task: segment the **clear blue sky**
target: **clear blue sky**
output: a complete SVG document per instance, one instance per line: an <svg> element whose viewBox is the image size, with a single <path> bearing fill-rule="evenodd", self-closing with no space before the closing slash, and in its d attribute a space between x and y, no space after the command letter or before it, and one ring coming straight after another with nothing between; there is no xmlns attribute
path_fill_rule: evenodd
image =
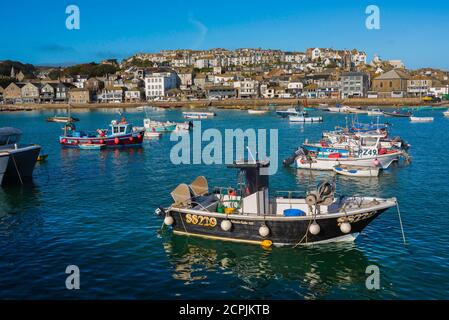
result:
<svg viewBox="0 0 449 320"><path fill-rule="evenodd" d="M125 58L137 52L156 52L162 49L190 48L194 49L256 47L303 51L309 47L357 48L366 51L370 60L376 52L384 59L402 59L410 69L427 66L449 69L449 1L383 1L345 0L338 1L242 0L210 1L200 0L136 1L76 0L70 1L52 0L35 1L5 1L0 7L2 19L0 19L1 31L0 60L9 59L38 64L71 63L97 61L107 58ZM65 26L65 8L71 4L79 5L81 16L81 30L67 30ZM371 4L380 7L381 30L369 30L365 28L365 8Z"/></svg>

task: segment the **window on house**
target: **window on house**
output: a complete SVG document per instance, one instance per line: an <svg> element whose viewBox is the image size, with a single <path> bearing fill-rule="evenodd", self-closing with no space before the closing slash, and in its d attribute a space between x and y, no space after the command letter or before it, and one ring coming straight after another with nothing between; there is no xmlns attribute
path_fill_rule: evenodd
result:
<svg viewBox="0 0 449 320"><path fill-rule="evenodd" d="M392 81L390 81L389 84L390 88L393 86Z"/></svg>

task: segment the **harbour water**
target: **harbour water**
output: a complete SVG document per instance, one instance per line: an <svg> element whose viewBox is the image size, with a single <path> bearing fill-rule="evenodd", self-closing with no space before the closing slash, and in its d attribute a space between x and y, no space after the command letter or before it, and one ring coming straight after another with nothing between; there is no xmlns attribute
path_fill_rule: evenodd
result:
<svg viewBox="0 0 449 320"><path fill-rule="evenodd" d="M390 118L392 135L399 135L411 144L412 163L394 165L377 178L357 179L337 177L337 194L356 194L398 198L408 243L403 246L397 213L391 209L374 221L354 243L321 245L312 247L262 249L256 246L175 236L168 232L159 233L162 221L154 216L155 207L170 204L169 192L181 182L190 183L197 175L205 175L211 185L233 185L236 179L236 172L221 165L175 165L170 162L170 150L174 144L167 135L158 140L145 142L143 148L122 150L86 151L61 149L58 142L62 125L44 121L54 112L31 112L0 114L0 126L16 126L24 132L23 141L42 145L44 153L49 153L48 162L37 165L33 186L0 188L0 299L50 299L363 299L447 299L449 284L449 218L449 171L446 166L449 153L449 119L444 118L441 110L417 112L419 116L435 116L434 123L411 123L408 119ZM215 118L202 121L203 129L263 128L279 130L279 162L286 157L306 138L318 140L322 131L346 124L344 115L323 113L324 122L317 124L292 124L274 115L254 116L238 110L218 111ZM303 190L319 181L332 177L334 173L315 173L282 168L280 162L278 173L270 178L271 189L288 190ZM102 128L118 115L112 111L93 111L89 112L74 112L80 119L78 127L88 129ZM68 265L77 265L81 272L81 290L68 291L65 286L65 270ZM365 285L366 267L376 265L380 270L380 290L368 290ZM156 115L160 119L182 121L181 110L170 110ZM124 115L136 125L142 125L143 113L133 112ZM359 115L361 121L376 118Z"/></svg>

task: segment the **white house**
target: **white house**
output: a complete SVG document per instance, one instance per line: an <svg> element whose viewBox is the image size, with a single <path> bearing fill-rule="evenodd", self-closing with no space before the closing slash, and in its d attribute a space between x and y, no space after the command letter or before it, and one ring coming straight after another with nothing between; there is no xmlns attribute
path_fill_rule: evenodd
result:
<svg viewBox="0 0 449 320"><path fill-rule="evenodd" d="M146 75L145 80L145 94L147 99L158 97L163 97L166 95L166 91L171 90L169 89L177 88L178 82L178 75L174 72L157 72L151 73Z"/></svg>
<svg viewBox="0 0 449 320"><path fill-rule="evenodd" d="M234 87L238 89L238 91L239 97L244 98L257 98L259 95L259 83L257 80L249 79L250 78L239 81L235 81L234 83Z"/></svg>

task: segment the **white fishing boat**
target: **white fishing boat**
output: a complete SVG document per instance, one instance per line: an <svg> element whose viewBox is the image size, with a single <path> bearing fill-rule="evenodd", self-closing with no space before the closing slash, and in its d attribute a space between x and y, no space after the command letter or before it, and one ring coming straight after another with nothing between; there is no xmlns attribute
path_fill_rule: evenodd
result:
<svg viewBox="0 0 449 320"><path fill-rule="evenodd" d="M374 108L372 109L368 109L366 113L367 113L368 116L374 116L383 115L383 112L378 108Z"/></svg>
<svg viewBox="0 0 449 320"><path fill-rule="evenodd" d="M213 112L183 112L183 114L184 118L189 119L207 119L215 116L217 115Z"/></svg>
<svg viewBox="0 0 449 320"><path fill-rule="evenodd" d="M328 106L327 111L334 113L366 113L366 110L361 110L360 108L356 108L347 106L343 106L338 104L334 107L329 107Z"/></svg>
<svg viewBox="0 0 449 320"><path fill-rule="evenodd" d="M175 128L174 132L186 132L190 131L193 127L193 123L189 121L190 122L177 123L176 126L176 130Z"/></svg>
<svg viewBox="0 0 449 320"><path fill-rule="evenodd" d="M265 114L269 111L267 110L263 110L249 109L248 112L248 114L261 115Z"/></svg>
<svg viewBox="0 0 449 320"><path fill-rule="evenodd" d="M430 122L434 121L434 118L432 117L418 117L412 116L411 118L410 116L410 121L413 122Z"/></svg>
<svg viewBox="0 0 449 320"><path fill-rule="evenodd" d="M368 167L363 166L345 165L338 165L333 167L333 171L337 173L338 174L353 177L376 177L379 175L380 169L377 167L372 166Z"/></svg>
<svg viewBox="0 0 449 320"><path fill-rule="evenodd" d="M345 164L343 165L368 166L378 166L383 169L387 169L394 161L398 161L403 154L403 151L397 150L388 150L388 153L383 154L369 155L360 154L358 155L350 155L346 156L341 153L332 153L325 155L314 156L309 153L305 155L297 157L295 161L297 168L315 170L332 170L337 165Z"/></svg>
<svg viewBox="0 0 449 320"><path fill-rule="evenodd" d="M289 121L291 122L308 123L312 123L323 122L323 118L321 116L317 117L312 117L298 116L294 116L290 115L289 117Z"/></svg>

